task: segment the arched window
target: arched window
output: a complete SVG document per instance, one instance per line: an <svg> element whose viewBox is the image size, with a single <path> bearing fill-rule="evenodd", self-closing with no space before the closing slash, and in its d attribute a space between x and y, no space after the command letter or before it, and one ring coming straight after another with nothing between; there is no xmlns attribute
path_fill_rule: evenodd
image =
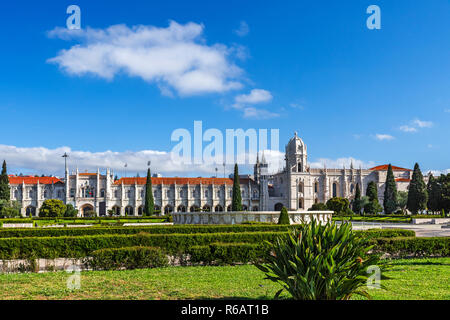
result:
<svg viewBox="0 0 450 320"><path fill-rule="evenodd" d="M248 211L248 207L246 205L242 205L243 212L244 211Z"/></svg>
<svg viewBox="0 0 450 320"><path fill-rule="evenodd" d="M101 189L100 194L100 195L103 199L105 196L105 189Z"/></svg>
<svg viewBox="0 0 450 320"><path fill-rule="evenodd" d="M216 212L222 212L223 210L222 206L221 205L217 205L214 210Z"/></svg>
<svg viewBox="0 0 450 320"><path fill-rule="evenodd" d="M304 171L302 169L302 164L303 163L299 162L297 167L297 171L300 172Z"/></svg>
<svg viewBox="0 0 450 320"><path fill-rule="evenodd" d="M258 206L253 206L252 211L259 211L259 210Z"/></svg>
<svg viewBox="0 0 450 320"><path fill-rule="evenodd" d="M301 182L299 182L298 188L298 192L302 193L304 192L303 188L304 190L303 186L303 183Z"/></svg>
<svg viewBox="0 0 450 320"><path fill-rule="evenodd" d="M164 214L167 214L165 215L172 213L173 211L173 207L171 205L167 205L164 209Z"/></svg>
<svg viewBox="0 0 450 320"><path fill-rule="evenodd" d="M143 215L143 206L140 206L138 209L138 215L141 216Z"/></svg>
<svg viewBox="0 0 450 320"><path fill-rule="evenodd" d="M354 191L354 184L351 184L350 189L350 193L353 193Z"/></svg>
<svg viewBox="0 0 450 320"><path fill-rule="evenodd" d="M317 193L319 192L319 183L316 181L314 184L314 192Z"/></svg>
<svg viewBox="0 0 450 320"><path fill-rule="evenodd" d="M75 189L71 188L73 189L70 189L70 197L75 197Z"/></svg>
<svg viewBox="0 0 450 320"><path fill-rule="evenodd" d="M186 207L183 205L179 205L177 209L177 212L186 212Z"/></svg>
<svg viewBox="0 0 450 320"><path fill-rule="evenodd" d="M208 190L205 190L204 193L205 198L208 198Z"/></svg>
<svg viewBox="0 0 450 320"><path fill-rule="evenodd" d="M299 199L299 209L304 209L303 203L303 199Z"/></svg>
<svg viewBox="0 0 450 320"><path fill-rule="evenodd" d="M129 189L127 191L127 198L130 199L132 198L132 191L133 190Z"/></svg>
<svg viewBox="0 0 450 320"><path fill-rule="evenodd" d="M58 198L61 199L63 198L63 191L62 190L58 190L57 195Z"/></svg>
<svg viewBox="0 0 450 320"><path fill-rule="evenodd" d="M115 215L119 216L121 212L121 208L118 206L114 206L112 209Z"/></svg>
<svg viewBox="0 0 450 320"><path fill-rule="evenodd" d="M210 212L211 211L211 207L208 205L204 205L203 208L203 212Z"/></svg>
<svg viewBox="0 0 450 320"><path fill-rule="evenodd" d="M18 199L19 197L19 193L17 189L15 189L13 193L14 199Z"/></svg>
<svg viewBox="0 0 450 320"><path fill-rule="evenodd" d="M195 206L191 206L189 210L191 212L198 212L199 210L199 208L198 207L194 205Z"/></svg>
<svg viewBox="0 0 450 320"><path fill-rule="evenodd" d="M335 182L334 181L333 185L332 189L333 187L332 194L333 192L333 197L337 197L337 183Z"/></svg>
<svg viewBox="0 0 450 320"><path fill-rule="evenodd" d="M119 190L115 190L114 192L114 196L115 198L119 198Z"/></svg>
<svg viewBox="0 0 450 320"><path fill-rule="evenodd" d="M230 212L232 211L232 206L230 205L228 206L227 207L227 211Z"/></svg>
<svg viewBox="0 0 450 320"><path fill-rule="evenodd" d="M134 210L132 206L127 206L125 209L125 213L127 216L131 216L134 215Z"/></svg>
<svg viewBox="0 0 450 320"><path fill-rule="evenodd" d="M28 192L28 196L30 199L33 198L33 190L29 190Z"/></svg>
<svg viewBox="0 0 450 320"><path fill-rule="evenodd" d="M30 216L30 215L34 217L35 215L36 217L36 208L32 206L30 206L26 208L26 216Z"/></svg>
<svg viewBox="0 0 450 320"><path fill-rule="evenodd" d="M220 199L220 190L217 190L216 194L218 199L219 197Z"/></svg>

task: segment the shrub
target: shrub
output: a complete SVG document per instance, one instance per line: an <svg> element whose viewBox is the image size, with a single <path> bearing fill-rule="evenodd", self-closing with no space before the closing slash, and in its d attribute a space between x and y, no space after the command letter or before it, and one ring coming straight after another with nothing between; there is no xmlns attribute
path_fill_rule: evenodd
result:
<svg viewBox="0 0 450 320"><path fill-rule="evenodd" d="M130 247L101 249L92 252L89 258L85 260L85 265L95 270L110 270L131 269L144 268L167 267L169 262L167 256L160 248L148 247L141 247Z"/></svg>
<svg viewBox="0 0 450 320"><path fill-rule="evenodd" d="M268 263L256 266L266 274L265 278L281 284L283 288L277 293L276 297L285 289L297 300L349 300L354 294L369 296L366 290L368 275L366 271L368 266L377 264L379 258L375 255L366 255L371 248L367 244L367 240L356 236L352 231L350 224L345 223L339 226L333 223L320 224L313 220L311 223L303 226L301 230L293 230L288 237L279 238L272 246L273 252L266 257Z"/></svg>
<svg viewBox="0 0 450 320"><path fill-rule="evenodd" d="M351 215L354 213L350 210L349 205L349 200L345 198L339 197L336 197L329 199L326 204L326 206L329 210L334 211L336 215Z"/></svg>
<svg viewBox="0 0 450 320"><path fill-rule="evenodd" d="M66 207L66 211L64 213L64 217L76 217L78 214L78 210L75 209L72 204L67 204Z"/></svg>
<svg viewBox="0 0 450 320"><path fill-rule="evenodd" d="M268 251L268 247L263 244L245 243L211 243L213 244L202 246L194 246L188 249L187 253L190 255L190 262L194 263L213 264L226 264L243 263L256 262L266 255Z"/></svg>
<svg viewBox="0 0 450 320"><path fill-rule="evenodd" d="M278 223L280 225L289 225L290 223L290 221L287 209L284 207L282 207L279 218Z"/></svg>
<svg viewBox="0 0 450 320"><path fill-rule="evenodd" d="M321 203L316 203L312 205L311 208L308 209L308 211L327 211L328 209L326 205L327 204Z"/></svg>
<svg viewBox="0 0 450 320"><path fill-rule="evenodd" d="M44 201L39 211L39 215L42 217L59 217L63 216L63 215L66 210L66 206L63 202L63 201L55 199L49 199Z"/></svg>
<svg viewBox="0 0 450 320"><path fill-rule="evenodd" d="M215 242L219 239L225 243L261 243L266 240L273 241L278 237L286 236L287 232L244 232L242 233L209 233L187 234L152 234L142 233L130 235L109 235L79 236L71 237L67 236L55 237L2 238L0 240L0 259L9 259L26 258L32 255L38 258L55 258L59 257L78 258L89 256L93 251L101 249L140 246L160 247L170 254L183 254L188 249L193 246L200 245L207 245Z"/></svg>
<svg viewBox="0 0 450 320"><path fill-rule="evenodd" d="M141 232L152 234L170 234L177 233L181 234L200 233L225 233L232 232L236 233L247 232L269 232L286 231L290 228L298 228L298 225L293 226L269 224L270 223L262 223L258 224L216 225L186 225L164 226L134 226L130 227L114 226L104 226L104 225L92 227L66 228L40 228L36 229L26 228L14 228L0 229L0 238L22 237L44 237L75 236L113 234L137 234ZM14 221L15 223L32 222L30 219ZM12 223L10 220L4 222Z"/></svg>
<svg viewBox="0 0 450 320"><path fill-rule="evenodd" d="M97 214L96 213L94 210L88 210L84 212L84 217L96 217Z"/></svg>
<svg viewBox="0 0 450 320"><path fill-rule="evenodd" d="M410 256L422 257L427 256L450 256L450 237L434 237L430 238L422 237L417 238L413 237L397 237L393 238L375 238L370 241L375 245L374 252L387 253L392 255L401 257Z"/></svg>

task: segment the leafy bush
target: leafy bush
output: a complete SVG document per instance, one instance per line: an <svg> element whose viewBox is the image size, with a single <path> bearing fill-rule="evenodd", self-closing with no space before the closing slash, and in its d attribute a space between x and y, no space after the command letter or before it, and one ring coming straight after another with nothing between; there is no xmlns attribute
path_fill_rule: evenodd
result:
<svg viewBox="0 0 450 320"><path fill-rule="evenodd" d="M127 269L148 268L163 267L168 266L169 261L167 256L160 248L148 247L141 247L130 247L106 249L102 249L92 252L89 258L85 260L85 265L95 270L114 270Z"/></svg>
<svg viewBox="0 0 450 320"><path fill-rule="evenodd" d="M336 197L329 199L326 204L326 206L329 210L334 211L336 215L352 215L353 213L349 207L349 200L345 198L339 197Z"/></svg>
<svg viewBox="0 0 450 320"><path fill-rule="evenodd" d="M428 238L424 237L395 237L393 238L375 238L370 241L375 245L374 251L381 253L388 253L392 255L401 257L408 256L424 257L425 256L450 256L450 237L432 237Z"/></svg>
<svg viewBox="0 0 450 320"><path fill-rule="evenodd" d="M283 288L277 293L276 297L285 289L297 300L349 300L355 293L369 297L366 287L368 277L367 268L378 263L379 259L376 255L368 255L367 253L371 248L365 239L357 236L352 232L351 225L346 223L339 226L333 223L319 224L314 221L303 226L301 230L292 230L288 237L280 237L272 246L273 252L266 257L268 263L256 266L263 271L268 279L281 284Z"/></svg>
<svg viewBox="0 0 450 320"><path fill-rule="evenodd" d="M186 234L152 234L142 233L130 235L106 235L84 236L39 237L17 238L0 238L0 259L7 259L26 258L30 256L34 256L38 258L55 258L59 257L78 258L82 258L90 255L93 251L101 249L140 246L160 247L170 254L183 254L188 249L193 246L200 245L207 245L215 242L219 239L225 243L261 243L265 240L269 241L273 241L278 237L286 236L287 232L253 232L233 233L208 233Z"/></svg>
<svg viewBox="0 0 450 320"><path fill-rule="evenodd" d="M10 201L2 199L0 199L0 218L13 218L20 217L20 210L21 206L19 202L15 201Z"/></svg>
<svg viewBox="0 0 450 320"><path fill-rule="evenodd" d="M66 211L64 213L64 217L76 217L78 214L78 210L75 209L72 204L67 204L66 207Z"/></svg>
<svg viewBox="0 0 450 320"><path fill-rule="evenodd" d="M268 247L262 244L246 243L211 243L213 244L202 246L194 246L188 249L187 253L190 255L190 262L194 263L213 264L223 264L244 263L255 262L267 254Z"/></svg>
<svg viewBox="0 0 450 320"><path fill-rule="evenodd" d="M85 216L83 217L96 217L97 215L97 213L93 210L88 210L86 211L85 211L83 215Z"/></svg>
<svg viewBox="0 0 450 320"><path fill-rule="evenodd" d="M66 206L63 201L56 199L49 199L44 201L39 211L39 216L42 217L62 217L64 213L66 210Z"/></svg>
<svg viewBox="0 0 450 320"><path fill-rule="evenodd" d="M281 210L278 222L279 225L289 225L290 223L290 221L287 209L283 206Z"/></svg>
<svg viewBox="0 0 450 320"><path fill-rule="evenodd" d="M265 223L260 224L238 225L186 225L164 226L132 226L128 227L116 226L104 226L69 228L39 228L35 229L27 228L16 228L0 229L0 238L23 237L47 237L95 235L110 234L136 234L142 232L153 234L168 234L177 233L181 234L200 233L225 233L232 232L236 233L247 232L255 232L286 231L290 228L298 228L299 226L276 225ZM32 222L32 220L20 219L14 223Z"/></svg>
<svg viewBox="0 0 450 320"><path fill-rule="evenodd" d="M316 203L312 205L311 208L308 209L308 211L325 211L329 210L326 204L322 203Z"/></svg>

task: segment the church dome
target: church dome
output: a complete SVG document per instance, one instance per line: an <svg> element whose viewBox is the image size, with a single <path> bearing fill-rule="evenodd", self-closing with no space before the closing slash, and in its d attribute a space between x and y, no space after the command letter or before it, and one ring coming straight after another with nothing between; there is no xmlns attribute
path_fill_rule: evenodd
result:
<svg viewBox="0 0 450 320"><path fill-rule="evenodd" d="M286 147L286 153L291 154L306 154L306 146L303 141L297 134L297 132L295 132L294 135L295 136L291 138Z"/></svg>

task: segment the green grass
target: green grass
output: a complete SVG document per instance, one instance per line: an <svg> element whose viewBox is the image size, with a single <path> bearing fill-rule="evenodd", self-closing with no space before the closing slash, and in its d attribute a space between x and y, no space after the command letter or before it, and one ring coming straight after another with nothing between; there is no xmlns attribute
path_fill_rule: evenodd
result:
<svg viewBox="0 0 450 320"><path fill-rule="evenodd" d="M337 216L333 216L332 220L335 221L350 221L348 220L355 221L376 222L391 222L406 223L410 223L411 221L411 217L407 216L396 217L394 216L357 216L349 217Z"/></svg>
<svg viewBox="0 0 450 320"><path fill-rule="evenodd" d="M175 267L120 271L97 271L81 272L81 289L72 291L66 288L66 281L72 274L61 272L13 274L0 274L0 299L227 299L271 299L280 288L277 284L264 279L264 274L255 267L250 265L241 266L205 267ZM370 289L373 299L450 299L450 258L431 258L425 259L393 260L389 262L391 269L384 274L391 279L381 281L387 290ZM285 293L282 298L289 298Z"/></svg>

